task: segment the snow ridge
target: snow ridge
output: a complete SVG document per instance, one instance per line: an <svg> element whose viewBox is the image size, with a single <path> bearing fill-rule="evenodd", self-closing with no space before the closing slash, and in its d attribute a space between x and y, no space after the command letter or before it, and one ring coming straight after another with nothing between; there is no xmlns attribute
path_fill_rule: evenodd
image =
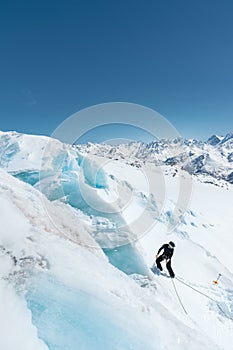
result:
<svg viewBox="0 0 233 350"><path fill-rule="evenodd" d="M160 140L146 144L139 142L133 142L129 144L125 144L114 146L106 144L97 144L77 145L77 149L82 153L89 153L117 160L124 159L130 164L140 167L141 164L147 162L156 164L160 166L164 164L167 165L177 166L189 172L190 174L210 176L217 180L224 180L232 184L233 170L233 133L228 133L224 138L216 135L211 136L206 142L199 141L194 139L183 139L179 138L174 140Z"/></svg>

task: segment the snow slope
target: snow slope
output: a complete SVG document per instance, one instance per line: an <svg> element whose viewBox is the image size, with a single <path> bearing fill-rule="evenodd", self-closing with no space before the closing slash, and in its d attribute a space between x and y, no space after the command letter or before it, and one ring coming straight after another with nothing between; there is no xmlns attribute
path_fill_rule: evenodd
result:
<svg viewBox="0 0 233 350"><path fill-rule="evenodd" d="M179 179L186 174L175 165L161 165L159 176L155 164L149 160L144 169L154 180L155 186L149 186L141 167L124 159L118 160L109 159L107 154L94 154L86 161L84 152L55 140L13 133L2 133L0 137L2 146L0 180L1 223L0 232L0 295L4 302L1 306L0 323L4 331L0 338L0 347L5 350L22 349L76 350L103 349L123 350L208 349L230 350L233 325L233 265L231 257L233 245L231 236L232 186L216 179L207 185L200 176L193 176L193 189L189 206L179 226L169 233L168 224L172 220L179 193ZM180 304L171 280L163 276L154 276L147 268L153 264L155 254L160 245L172 239L176 244L173 264L177 277L174 282L187 314ZM136 222L141 230L145 222L136 221L142 214L146 222L156 222L144 234L135 236L132 223ZM217 286L212 283L219 273L223 274ZM18 331L11 338L12 324ZM42 160L44 164L42 176L39 175ZM164 185L165 197L159 192ZM208 141L217 144L224 139ZM44 155L49 140L49 151ZM226 142L230 153L229 138Z"/></svg>
<svg viewBox="0 0 233 350"><path fill-rule="evenodd" d="M229 186L220 187L200 182L198 178L193 179L192 195L188 209L180 225L169 235L167 231L167 223L169 215L177 200L177 178L171 173L165 171L167 195L162 214L153 229L141 238L137 243L138 248L149 266L153 264L156 249L169 240L173 240L177 246L173 260L177 277L187 284L175 281L179 293L189 317L207 334L223 349L231 349L231 339L233 327L233 284L232 280L233 270L232 251L233 247L232 234L232 209L233 187ZM141 170L118 161L113 161L109 166L112 172L122 180L131 181L132 186L137 186L137 189L143 191L144 184L134 175ZM169 279L155 278L159 285L158 292L164 305L177 316L177 304L174 308L174 290ZM212 281L217 278L219 273L223 274L218 285L214 285ZM152 171L154 166L148 165Z"/></svg>
<svg viewBox="0 0 233 350"><path fill-rule="evenodd" d="M8 349L32 349L47 348L37 339L35 330L30 321L29 309L31 310L33 323L38 329L38 336L42 339L49 349L85 349L95 348L130 349L166 349L172 343L174 349L187 346L191 336L198 339L191 349L204 349L208 343L200 332L190 327L190 323L178 312L181 321L159 302L155 296L155 286L152 293L146 292L129 277L110 265L99 249L83 247L84 242L89 244L90 237L87 232L78 233L78 237L71 235L71 241L51 228L50 223L44 215L41 206L41 194L29 185L24 184L2 171L0 172L1 204L5 209L1 227L1 278L1 290L3 290L7 280L8 288L12 289L11 307L4 306L18 328L19 322L25 334L16 334L9 345L8 336L13 326L5 323L6 330L5 334L6 338L1 338L1 348ZM49 203L59 218L67 220L67 226L66 231L71 234L74 214L72 209L63 211L65 205L60 203ZM161 340L164 334L164 329L169 326L173 333L166 336L166 342ZM25 320L17 319L13 314L21 306L21 313ZM4 322L5 315L1 312L1 321ZM174 332L177 336L174 344ZM24 299L26 299L29 311L26 306ZM10 221L10 227L6 229Z"/></svg>

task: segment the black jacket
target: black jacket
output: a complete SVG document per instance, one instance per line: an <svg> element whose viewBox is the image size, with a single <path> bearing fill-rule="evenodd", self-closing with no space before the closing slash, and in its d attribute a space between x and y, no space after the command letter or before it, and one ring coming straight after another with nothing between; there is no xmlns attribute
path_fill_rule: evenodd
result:
<svg viewBox="0 0 233 350"><path fill-rule="evenodd" d="M169 244L165 244L159 249L157 254L159 254L163 249L164 251L162 255L163 256L166 258L171 258L173 256L174 248L172 248Z"/></svg>

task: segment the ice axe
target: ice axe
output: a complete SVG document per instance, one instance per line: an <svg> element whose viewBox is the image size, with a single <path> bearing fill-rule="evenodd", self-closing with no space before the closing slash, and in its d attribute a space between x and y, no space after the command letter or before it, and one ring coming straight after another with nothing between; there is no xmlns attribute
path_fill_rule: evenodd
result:
<svg viewBox="0 0 233 350"><path fill-rule="evenodd" d="M214 285L215 284L218 284L218 282L220 278L222 275L223 274L219 274L216 280L213 280Z"/></svg>

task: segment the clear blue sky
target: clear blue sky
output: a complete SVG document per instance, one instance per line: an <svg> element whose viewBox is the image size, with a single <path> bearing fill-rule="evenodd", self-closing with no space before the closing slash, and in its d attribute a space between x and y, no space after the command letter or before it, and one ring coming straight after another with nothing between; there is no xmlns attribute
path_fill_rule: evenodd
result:
<svg viewBox="0 0 233 350"><path fill-rule="evenodd" d="M204 139L214 133L224 134L233 129L233 2L225 0L126 0L24 1L1 1L0 10L0 104L1 130L14 130L35 134L50 134L64 119L81 109L98 103L116 101L131 102L144 105L154 109L166 117L178 130L182 136Z"/></svg>

